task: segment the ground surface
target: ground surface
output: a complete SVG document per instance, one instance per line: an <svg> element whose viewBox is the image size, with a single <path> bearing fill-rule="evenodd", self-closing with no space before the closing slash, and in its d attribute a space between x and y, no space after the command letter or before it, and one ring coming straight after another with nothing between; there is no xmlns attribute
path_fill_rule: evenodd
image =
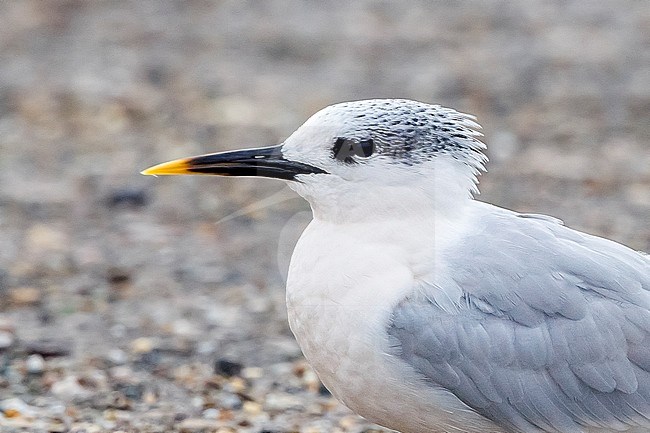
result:
<svg viewBox="0 0 650 433"><path fill-rule="evenodd" d="M373 97L404 97L439 103L479 115L490 150L490 173L482 177L482 199L522 211L552 213L574 227L616 239L638 249L650 250L650 10L644 1L412 2L102 1L0 1L0 417L1 431L264 432L359 432L372 427L332 400L303 360L285 321L283 279L291 247L308 217L308 207L279 182L204 178L145 178L137 173L151 164L177 157L217 150L278 143L317 109L336 101Z"/></svg>

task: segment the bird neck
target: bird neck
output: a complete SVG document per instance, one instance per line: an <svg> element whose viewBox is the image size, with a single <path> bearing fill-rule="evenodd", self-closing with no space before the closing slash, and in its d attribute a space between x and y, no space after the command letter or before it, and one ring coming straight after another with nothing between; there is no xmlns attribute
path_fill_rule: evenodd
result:
<svg viewBox="0 0 650 433"><path fill-rule="evenodd" d="M477 193L475 173L467 165L459 164L455 165L445 164L434 170L409 172L409 178L392 181L377 182L378 179L350 181L334 176L328 176L319 180L318 184L293 184L293 188L310 203L315 219L333 223L372 222L377 221L419 219L426 221L436 218L452 220L462 216L466 207L473 199L473 193Z"/></svg>
<svg viewBox="0 0 650 433"><path fill-rule="evenodd" d="M463 215L466 206L473 200L471 195L466 188L448 184L443 187L440 183L433 182L433 184L413 186L386 186L374 189L370 184L366 189L358 184L351 191L339 191L329 194L319 194L318 198L307 195L302 195L309 201L315 219L337 224L344 224L352 222L378 222L394 220L404 220L419 219L425 222L433 218L453 220Z"/></svg>

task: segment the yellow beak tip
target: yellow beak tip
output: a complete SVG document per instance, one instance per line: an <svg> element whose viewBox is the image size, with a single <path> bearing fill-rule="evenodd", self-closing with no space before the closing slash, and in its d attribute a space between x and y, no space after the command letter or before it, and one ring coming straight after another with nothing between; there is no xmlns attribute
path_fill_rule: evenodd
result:
<svg viewBox="0 0 650 433"><path fill-rule="evenodd" d="M159 164L148 168L140 172L143 175L149 175L153 176L164 175L175 175L190 174L189 170L190 166L187 158L184 158Z"/></svg>

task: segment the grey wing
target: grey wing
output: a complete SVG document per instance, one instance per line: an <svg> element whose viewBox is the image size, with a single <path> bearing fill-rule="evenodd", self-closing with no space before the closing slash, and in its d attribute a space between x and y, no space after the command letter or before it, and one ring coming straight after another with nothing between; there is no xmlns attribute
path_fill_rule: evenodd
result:
<svg viewBox="0 0 650 433"><path fill-rule="evenodd" d="M590 431L648 431L650 423L650 259L617 243L573 231L549 220L521 218L513 214L503 214L485 222L485 231L456 247L447 258L455 266L447 284L457 284L463 294L454 311L430 298L405 299L395 309L388 331L396 354L420 373L427 384L446 388L476 411L513 431L577 432Z"/></svg>

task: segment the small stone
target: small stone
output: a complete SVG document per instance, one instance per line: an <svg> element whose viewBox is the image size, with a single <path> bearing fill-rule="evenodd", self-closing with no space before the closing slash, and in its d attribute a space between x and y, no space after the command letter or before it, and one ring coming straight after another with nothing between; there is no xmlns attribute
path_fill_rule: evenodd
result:
<svg viewBox="0 0 650 433"><path fill-rule="evenodd" d="M202 341L197 344L196 349L196 350L198 354L207 355L213 354L216 350L216 346L214 342L210 341Z"/></svg>
<svg viewBox="0 0 650 433"><path fill-rule="evenodd" d="M339 426L347 430L350 430L358 426L359 422L359 421L358 417L354 416L343 416L339 421Z"/></svg>
<svg viewBox="0 0 650 433"><path fill-rule="evenodd" d="M142 354L150 352L154 349L154 341L150 338L145 337L141 337L132 341L130 345L131 352L135 354Z"/></svg>
<svg viewBox="0 0 650 433"><path fill-rule="evenodd" d="M107 196L105 201L107 208L130 208L134 209L145 206L148 201L148 197L146 191L142 189L130 188L123 188L110 192Z"/></svg>
<svg viewBox="0 0 650 433"><path fill-rule="evenodd" d="M44 372L45 362L43 356L39 354L33 354L29 356L26 361L25 365L27 372L31 374L40 374Z"/></svg>
<svg viewBox="0 0 650 433"><path fill-rule="evenodd" d="M240 393L246 390L248 386L247 381L240 377L236 376L229 380L224 388L228 391L236 393Z"/></svg>
<svg viewBox="0 0 650 433"><path fill-rule="evenodd" d="M262 377L264 373L264 369L257 367L246 367L242 369L241 373L241 377L250 380L254 379L258 379Z"/></svg>
<svg viewBox="0 0 650 433"><path fill-rule="evenodd" d="M103 430L100 427L89 422L75 422L70 425L69 430L65 430L71 433L99 433Z"/></svg>
<svg viewBox="0 0 650 433"><path fill-rule="evenodd" d="M0 410L6 417L10 418L19 417L17 416L26 417L34 417L36 414L36 408L27 404L19 398L11 398L0 401Z"/></svg>
<svg viewBox="0 0 650 433"><path fill-rule="evenodd" d="M199 396L195 396L191 398L191 404L193 407L199 409L204 407L205 401L203 397Z"/></svg>
<svg viewBox="0 0 650 433"><path fill-rule="evenodd" d="M319 390L322 385L318 377L313 370L310 369L305 371L302 377L303 383L305 383L307 389L312 392L319 392Z"/></svg>
<svg viewBox="0 0 650 433"><path fill-rule="evenodd" d="M128 411L133 410L133 402L122 393L120 392L114 392L110 394L108 402L108 406L116 409L121 410Z"/></svg>
<svg viewBox="0 0 650 433"><path fill-rule="evenodd" d="M241 399L238 395L227 392L223 392L218 395L216 399L217 404L220 408L227 409L239 409L242 407L242 403Z"/></svg>
<svg viewBox="0 0 650 433"><path fill-rule="evenodd" d="M297 396L278 392L273 393L269 393L266 397L264 405L265 410L270 411L276 411L281 412L285 411L289 409L296 409L300 410L304 408L304 404L303 400Z"/></svg>
<svg viewBox="0 0 650 433"><path fill-rule="evenodd" d="M108 270L106 278L109 283L113 286L122 286L128 284L131 280L131 275L129 271L125 269L117 268L114 267Z"/></svg>
<svg viewBox="0 0 650 433"><path fill-rule="evenodd" d="M144 403L148 405L152 405L158 402L158 396L153 391L149 390L147 390L143 395L142 399Z"/></svg>
<svg viewBox="0 0 650 433"><path fill-rule="evenodd" d="M628 200L632 203L639 206L646 207L650 207L650 185L647 183L635 183L628 185L625 189L625 195Z"/></svg>
<svg viewBox="0 0 650 433"><path fill-rule="evenodd" d="M139 363L146 367L150 369L158 366L162 360L161 350L155 349L149 352L143 353L140 358Z"/></svg>
<svg viewBox="0 0 650 433"><path fill-rule="evenodd" d="M21 416L21 414L18 410L14 409L8 409L3 411L3 415L7 418L16 418L20 416Z"/></svg>
<svg viewBox="0 0 650 433"><path fill-rule="evenodd" d="M305 412L306 413L310 415L322 415L324 411L324 408L322 404L316 403L311 403L306 407Z"/></svg>
<svg viewBox="0 0 650 433"><path fill-rule="evenodd" d="M220 412L218 409L214 408L209 408L204 410L202 414L203 418L208 419L215 420L219 419Z"/></svg>
<svg viewBox="0 0 650 433"><path fill-rule="evenodd" d="M7 317L0 315L0 331L3 331L8 332L12 334L15 334L15 325L13 321L8 317ZM0 269L0 287L2 287L2 277L1 273L2 271Z"/></svg>
<svg viewBox="0 0 650 433"><path fill-rule="evenodd" d="M134 375L133 371L130 366L126 365L121 366L115 366L109 370L109 375L114 381L127 383L134 380Z"/></svg>
<svg viewBox="0 0 650 433"><path fill-rule="evenodd" d="M115 365L121 365L125 364L128 360L128 356L123 350L115 348L110 350L107 355L107 359L112 363Z"/></svg>
<svg viewBox="0 0 650 433"><path fill-rule="evenodd" d="M127 398L132 400L139 401L141 400L144 392L144 384L119 384L114 388L122 394Z"/></svg>
<svg viewBox="0 0 650 433"><path fill-rule="evenodd" d="M222 409L224 410L220 410L219 417L219 421L226 422L231 421L233 420L235 416L233 411L232 410Z"/></svg>
<svg viewBox="0 0 650 433"><path fill-rule="evenodd" d="M110 335L116 338L121 338L125 336L127 332L127 329L125 325L121 324L115 324L109 328Z"/></svg>
<svg viewBox="0 0 650 433"><path fill-rule="evenodd" d="M46 429L47 433L64 433L72 431L70 430L69 430L65 423L58 421L48 422Z"/></svg>
<svg viewBox="0 0 650 433"><path fill-rule="evenodd" d="M85 399L93 395L93 393L81 386L76 376L71 375L53 384L51 388L52 394L65 401L70 401L78 399Z"/></svg>
<svg viewBox="0 0 650 433"><path fill-rule="evenodd" d="M103 418L108 421L113 422L117 420L116 412L118 412L115 409L111 408L107 409L103 412Z"/></svg>
<svg viewBox="0 0 650 433"><path fill-rule="evenodd" d="M192 337L200 335L200 331L197 328L191 321L184 319L177 319L172 322L171 327L171 331L176 335L183 337Z"/></svg>
<svg viewBox="0 0 650 433"><path fill-rule="evenodd" d="M181 433L202 433L208 431L213 431L219 427L219 423L215 419L193 418L187 418L180 422L177 427Z"/></svg>
<svg viewBox="0 0 650 433"><path fill-rule="evenodd" d="M33 305L38 304L41 300L41 290L33 287L17 287L9 290L9 299L12 304L16 306L22 306Z"/></svg>
<svg viewBox="0 0 650 433"><path fill-rule="evenodd" d="M2 350L6 349L10 347L14 344L15 339L13 334L10 332L4 331L0 331L0 350Z"/></svg>
<svg viewBox="0 0 650 433"><path fill-rule="evenodd" d="M26 248L31 252L54 251L63 251L70 246L68 236L64 233L55 229L48 225L44 224L36 224L28 229L26 233Z"/></svg>
<svg viewBox="0 0 650 433"><path fill-rule="evenodd" d="M38 354L46 357L69 356L72 350L72 342L68 340L54 339L41 339L43 340L30 341L24 343L24 350L29 354Z"/></svg>
<svg viewBox="0 0 650 433"><path fill-rule="evenodd" d="M240 363L225 359L220 359L215 362L215 366L214 370L215 374L217 374L228 377L235 376L239 375L241 372L243 367Z"/></svg>
<svg viewBox="0 0 650 433"><path fill-rule="evenodd" d="M253 401L245 401L243 404L243 411L249 415L253 416L257 415L261 413L263 408L261 407L263 406L258 403Z"/></svg>

